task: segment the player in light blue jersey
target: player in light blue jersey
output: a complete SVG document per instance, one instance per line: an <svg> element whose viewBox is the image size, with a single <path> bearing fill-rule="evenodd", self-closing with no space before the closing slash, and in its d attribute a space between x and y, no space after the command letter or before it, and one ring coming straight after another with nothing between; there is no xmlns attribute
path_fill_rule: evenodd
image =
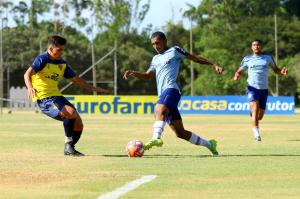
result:
<svg viewBox="0 0 300 199"><path fill-rule="evenodd" d="M211 140L207 141L196 134L185 129L183 125L181 116L178 109L178 104L182 95L176 82L179 71L180 63L185 57L195 62L202 64L211 65L215 70L219 74L223 72L223 68L220 66L202 57L193 55L187 52L178 46L168 47L167 44L167 40L165 34L161 32L154 32L151 37L151 44L158 54L154 56L149 68L146 72L139 72L131 70L125 70L124 77L126 80L130 77L135 77L142 80L148 80L152 78L156 75L157 89L159 98L155 106L155 118L156 120L153 127L153 136L151 140L145 144L144 148L147 150L154 146L162 146L161 136L167 122L171 128L179 138L189 141L193 144L207 147L211 151L213 155L218 155L218 152L216 148L217 144L216 140Z"/></svg>
<svg viewBox="0 0 300 199"><path fill-rule="evenodd" d="M239 80L242 74L242 71L246 70L248 71L247 88L247 93L248 99L250 103L252 123L252 130L254 134L255 141L261 141L261 137L259 129L259 121L263 118L266 106L268 94L268 74L269 68L272 68L275 73L278 74L287 75L288 71L287 68L284 67L281 69L277 67L271 55L266 54L262 53L262 41L257 39L252 41L251 46L253 53L252 55L245 56L242 61L239 69L235 72L234 80Z"/></svg>

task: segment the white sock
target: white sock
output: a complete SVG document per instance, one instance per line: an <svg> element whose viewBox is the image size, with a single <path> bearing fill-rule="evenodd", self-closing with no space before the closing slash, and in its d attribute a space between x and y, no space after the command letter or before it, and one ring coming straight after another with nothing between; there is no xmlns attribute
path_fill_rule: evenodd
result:
<svg viewBox="0 0 300 199"><path fill-rule="evenodd" d="M164 128L166 124L166 122L164 121L155 121L153 128L153 135L152 139L160 139L163 132Z"/></svg>
<svg viewBox="0 0 300 199"><path fill-rule="evenodd" d="M208 148L212 147L211 146L210 142L202 138L194 133L192 133L190 140L189 140L192 144L204 146Z"/></svg>
<svg viewBox="0 0 300 199"><path fill-rule="evenodd" d="M65 143L73 141L72 137L66 137L65 135Z"/></svg>
<svg viewBox="0 0 300 199"><path fill-rule="evenodd" d="M259 127L258 126L254 126L253 128L252 126L252 130L254 134L255 139L256 138L260 136L259 129Z"/></svg>

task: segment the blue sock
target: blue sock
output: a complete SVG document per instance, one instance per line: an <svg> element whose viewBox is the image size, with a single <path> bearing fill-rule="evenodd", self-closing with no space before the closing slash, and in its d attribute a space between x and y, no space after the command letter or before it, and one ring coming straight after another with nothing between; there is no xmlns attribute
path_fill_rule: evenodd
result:
<svg viewBox="0 0 300 199"><path fill-rule="evenodd" d="M65 136L67 137L71 137L73 136L73 132L75 121L75 119L64 119L63 123L65 132Z"/></svg>
<svg viewBox="0 0 300 199"><path fill-rule="evenodd" d="M72 134L73 141L74 146L79 140L81 136L82 132L82 130L80 131L73 131L73 136Z"/></svg>

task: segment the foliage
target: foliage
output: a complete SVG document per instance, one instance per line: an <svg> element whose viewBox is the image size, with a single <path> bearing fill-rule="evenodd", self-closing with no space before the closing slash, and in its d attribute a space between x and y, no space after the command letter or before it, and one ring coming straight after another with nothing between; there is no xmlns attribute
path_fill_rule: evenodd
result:
<svg viewBox="0 0 300 199"><path fill-rule="evenodd" d="M155 79L147 82L137 80L123 81L122 76L124 70L129 68L141 71L147 70L152 57L155 53L149 41L152 30L151 23L139 33L138 29L149 9L150 1L111 0L107 1L85 0L64 0L59 4L52 0L42 1L38 0L24 1L11 1L7 0L0 3L3 26L3 58L5 71L9 67L14 78L10 78L12 86L23 86L22 76L25 70L32 62L35 56L46 50L46 43L48 35L57 34L65 36L68 42L64 56L78 74L82 72L92 64L91 45L94 45L96 61L113 49L114 42L117 42L118 82L118 94L156 94ZM193 29L185 29L182 24L166 23L163 29L168 38L169 46L178 45L190 52L190 30L193 35L193 53L207 58L224 66L225 72L221 75L216 75L211 67L194 63L194 70L195 76L194 89L195 95L244 95L246 83L246 73L239 83L232 80L233 75L243 57L251 52L250 43L255 37L263 40L263 47L265 51L275 56L274 27L274 14L277 14L278 34L278 66L287 66L290 72L288 77L279 77L279 90L281 95L296 95L300 90L299 82L300 26L298 2L293 0L267 0L263 1L249 0L204 0L197 6L189 5L189 9L184 12L183 16L193 21ZM114 73L113 56L110 56L97 65L97 81L113 81ZM181 69L178 81L184 95L189 95L191 90L190 67L190 60L184 60L181 65ZM274 95L276 82L274 73L270 70L270 93ZM66 90L66 93L88 93L73 86ZM9 20L14 20L16 26L8 27L7 25ZM100 85L109 89L113 89L113 83ZM92 75L90 71L83 78L91 81Z"/></svg>

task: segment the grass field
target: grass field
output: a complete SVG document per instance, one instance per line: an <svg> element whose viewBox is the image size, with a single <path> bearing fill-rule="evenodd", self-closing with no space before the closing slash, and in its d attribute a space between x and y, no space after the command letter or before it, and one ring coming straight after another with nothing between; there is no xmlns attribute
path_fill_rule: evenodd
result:
<svg viewBox="0 0 300 199"><path fill-rule="evenodd" d="M214 138L218 140L220 156L212 157L206 148L194 146L182 140L177 139L167 126L163 136L164 144L163 148L155 148L149 151L141 158L128 158L125 152L125 146L129 140L138 139L146 142L152 135L153 116L124 116L82 115L85 126L84 134L76 149L89 155L79 158L63 156L63 143L64 137L62 124L41 114L27 113L0 114L0 198L36 199L71 198L85 199L96 198L144 175L157 175L156 179L122 196L121 198L155 198L159 199L174 198L208 198L212 199L255 198L300 198L300 115L286 116L276 116L266 115L261 125L262 136L263 142L254 142L249 122L250 118L245 115L205 115L195 116L183 115L183 119L186 129L196 132L205 138Z"/></svg>

